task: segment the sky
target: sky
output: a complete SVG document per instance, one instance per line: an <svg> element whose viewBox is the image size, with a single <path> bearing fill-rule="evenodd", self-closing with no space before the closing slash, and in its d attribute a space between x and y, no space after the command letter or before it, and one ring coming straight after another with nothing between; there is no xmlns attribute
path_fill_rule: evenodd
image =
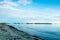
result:
<svg viewBox="0 0 60 40"><path fill-rule="evenodd" d="M49 22L56 23L60 23L60 0L0 0L0 22L41 22L45 23L43 22L48 23L46 22L51 23Z"/></svg>

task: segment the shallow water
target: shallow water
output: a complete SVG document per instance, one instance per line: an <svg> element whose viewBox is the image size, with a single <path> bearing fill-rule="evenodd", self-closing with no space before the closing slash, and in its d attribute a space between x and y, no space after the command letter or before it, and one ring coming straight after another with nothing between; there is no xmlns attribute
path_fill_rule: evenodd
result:
<svg viewBox="0 0 60 40"><path fill-rule="evenodd" d="M60 40L60 26L56 25L51 25L47 24L49 25L43 24L10 24L20 30L24 31L25 32L34 36L36 36L45 40Z"/></svg>

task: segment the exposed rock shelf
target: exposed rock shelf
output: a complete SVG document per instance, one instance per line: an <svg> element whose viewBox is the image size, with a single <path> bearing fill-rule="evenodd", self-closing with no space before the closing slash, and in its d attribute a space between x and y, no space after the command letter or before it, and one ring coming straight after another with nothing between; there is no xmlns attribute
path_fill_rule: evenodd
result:
<svg viewBox="0 0 60 40"><path fill-rule="evenodd" d="M0 23L0 40L43 40L39 38L37 38L35 37L22 31L17 29L12 26L8 25L4 23Z"/></svg>

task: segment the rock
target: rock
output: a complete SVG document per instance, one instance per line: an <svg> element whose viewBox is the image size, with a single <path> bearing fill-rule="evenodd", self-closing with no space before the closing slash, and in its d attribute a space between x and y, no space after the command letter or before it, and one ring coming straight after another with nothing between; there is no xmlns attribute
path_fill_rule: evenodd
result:
<svg viewBox="0 0 60 40"><path fill-rule="evenodd" d="M17 29L10 25L8 25L4 23L0 23L0 40L42 40L42 39L34 37L33 36L22 31Z"/></svg>

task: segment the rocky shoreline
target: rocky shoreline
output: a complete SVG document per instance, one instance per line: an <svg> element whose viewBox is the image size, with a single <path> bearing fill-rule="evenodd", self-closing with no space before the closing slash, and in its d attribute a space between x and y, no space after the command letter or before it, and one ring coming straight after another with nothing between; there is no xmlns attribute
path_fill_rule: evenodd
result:
<svg viewBox="0 0 60 40"><path fill-rule="evenodd" d="M8 25L5 23L0 23L0 40L44 40L35 36L33 36L29 34L17 29L10 25Z"/></svg>

